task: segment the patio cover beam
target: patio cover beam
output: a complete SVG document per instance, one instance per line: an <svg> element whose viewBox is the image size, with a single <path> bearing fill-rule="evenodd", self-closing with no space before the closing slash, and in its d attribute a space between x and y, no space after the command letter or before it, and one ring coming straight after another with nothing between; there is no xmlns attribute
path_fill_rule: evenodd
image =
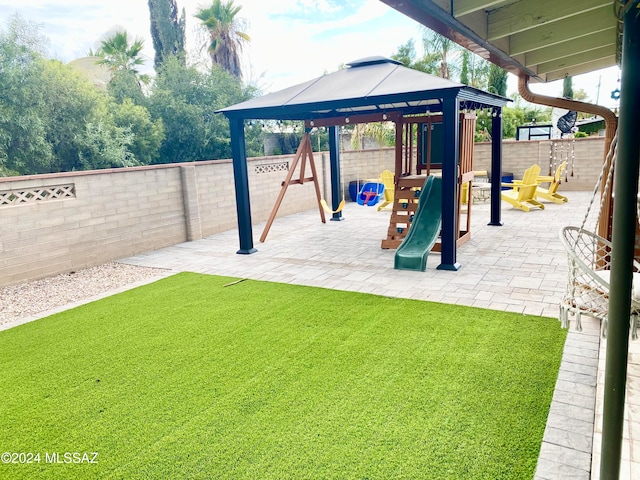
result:
<svg viewBox="0 0 640 480"><path fill-rule="evenodd" d="M503 2L501 0L459 0L454 3L453 8L454 16L457 17L466 15L480 11L486 10L498 5Z"/></svg>
<svg viewBox="0 0 640 480"><path fill-rule="evenodd" d="M558 22L543 25L537 28L516 33L510 36L509 55L514 56L542 48L548 48L560 43L585 38L593 34L604 30L611 29L611 23L607 15L612 8L609 6L582 13Z"/></svg>
<svg viewBox="0 0 640 480"><path fill-rule="evenodd" d="M615 58L616 48L615 44L604 46L557 60L538 64L538 73L549 73L561 70L563 74L567 69L587 63L591 63L603 59L610 59Z"/></svg>
<svg viewBox="0 0 640 480"><path fill-rule="evenodd" d="M637 87L637 75L640 70L640 12L638 0L634 0L624 16L624 30L622 56L622 69L617 159L614 174L614 200L611 264L611 288L608 319L608 336L606 353L602 441L601 479L618 479L620 474L629 337L629 316L631 305L632 279L636 226L638 183L638 172L640 165L640 137L637 133L637 113L640 109L640 91Z"/></svg>
<svg viewBox="0 0 640 480"><path fill-rule="evenodd" d="M412 18L421 24L446 37L483 58L518 76L525 75L531 77L536 81L548 82L569 75L573 76L616 65L619 61L622 26L618 21L617 11L629 0L583 0L579 2L558 2L554 0L396 0L380 0L384 3ZM540 71L538 65L607 45L616 44L614 54L573 65L569 63L569 68L556 71ZM594 34L605 39L602 44L596 44L593 38ZM565 52L557 57L555 50L559 46ZM536 55L527 58L526 54L535 51ZM536 56L541 56L541 60L535 60Z"/></svg>
<svg viewBox="0 0 640 480"><path fill-rule="evenodd" d="M576 15L576 4L572 2L559 2L555 0L538 0L526 2L517 2L489 12L488 17L488 40L491 41L528 30L537 31L536 28L544 25L560 29L559 22ZM580 0L579 10L585 13L603 7L610 8L610 0Z"/></svg>
<svg viewBox="0 0 640 480"><path fill-rule="evenodd" d="M590 35L586 38L578 45L572 40L567 41L557 44L551 49L540 49L531 51L525 54L525 65L529 67L548 62L561 59L584 52L605 46L611 45L615 46L615 28L610 28Z"/></svg>

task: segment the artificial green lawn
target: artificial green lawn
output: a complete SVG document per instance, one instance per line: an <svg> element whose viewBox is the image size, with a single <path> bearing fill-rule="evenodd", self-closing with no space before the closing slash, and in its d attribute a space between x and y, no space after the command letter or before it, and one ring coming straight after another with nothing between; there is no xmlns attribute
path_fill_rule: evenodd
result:
<svg viewBox="0 0 640 480"><path fill-rule="evenodd" d="M41 452L40 464L0 464L0 478L297 479L532 479L566 334L553 319L442 304L247 280L224 288L235 279L194 274L181 274L0 333L0 452ZM98 452L97 464L45 464L44 452Z"/></svg>

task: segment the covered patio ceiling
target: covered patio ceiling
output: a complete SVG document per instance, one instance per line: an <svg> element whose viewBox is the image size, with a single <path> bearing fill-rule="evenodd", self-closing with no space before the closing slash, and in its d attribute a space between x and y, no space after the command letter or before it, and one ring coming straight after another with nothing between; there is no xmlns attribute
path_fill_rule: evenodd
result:
<svg viewBox="0 0 640 480"><path fill-rule="evenodd" d="M555 0L380 0L386 4L461 45L467 49L517 75L525 74L535 81L547 82L585 73L619 64L621 51L622 25L620 18L621 2L617 0L588 0L559 2Z"/></svg>

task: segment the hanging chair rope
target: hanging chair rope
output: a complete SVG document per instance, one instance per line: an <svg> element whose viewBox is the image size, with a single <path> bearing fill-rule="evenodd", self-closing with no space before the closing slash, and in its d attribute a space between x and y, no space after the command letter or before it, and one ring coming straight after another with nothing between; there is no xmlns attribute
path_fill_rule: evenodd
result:
<svg viewBox="0 0 640 480"><path fill-rule="evenodd" d="M603 210L606 199L606 197L611 185L613 174L613 168L617 154L617 144L618 134L616 130L604 163L593 191L592 196L585 215L581 224L580 230L584 229L594 202L603 179L605 172L608 172L606 182L601 197L599 211Z"/></svg>
<svg viewBox="0 0 640 480"><path fill-rule="evenodd" d="M575 314L576 330L581 331L581 314L585 314L601 320L602 337L606 337L608 318L610 283L611 242L585 229L585 226L606 172L607 176L602 190L599 213L603 212L608 192L610 192L617 153L617 131L611 144L595 187L587 211L579 228L575 227L564 227L561 231L561 239L568 256L568 278L567 287L560 306L560 319L564 328L569 328L569 312ZM640 303L640 293L636 293L634 288L631 299L630 328L633 341L638 338L637 331L639 325ZM640 287L640 263L634 260L633 286ZM640 219L640 203L636 202L637 215Z"/></svg>

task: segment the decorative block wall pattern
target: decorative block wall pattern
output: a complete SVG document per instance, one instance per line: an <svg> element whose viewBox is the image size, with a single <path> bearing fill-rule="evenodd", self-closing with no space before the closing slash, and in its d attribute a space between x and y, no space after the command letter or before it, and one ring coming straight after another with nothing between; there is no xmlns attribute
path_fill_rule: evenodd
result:
<svg viewBox="0 0 640 480"><path fill-rule="evenodd" d="M17 205L27 203L31 203L48 201L69 198L75 198L75 188L74 184L67 184L65 185L57 185L46 187L40 187L12 190L0 190L0 207Z"/></svg>

